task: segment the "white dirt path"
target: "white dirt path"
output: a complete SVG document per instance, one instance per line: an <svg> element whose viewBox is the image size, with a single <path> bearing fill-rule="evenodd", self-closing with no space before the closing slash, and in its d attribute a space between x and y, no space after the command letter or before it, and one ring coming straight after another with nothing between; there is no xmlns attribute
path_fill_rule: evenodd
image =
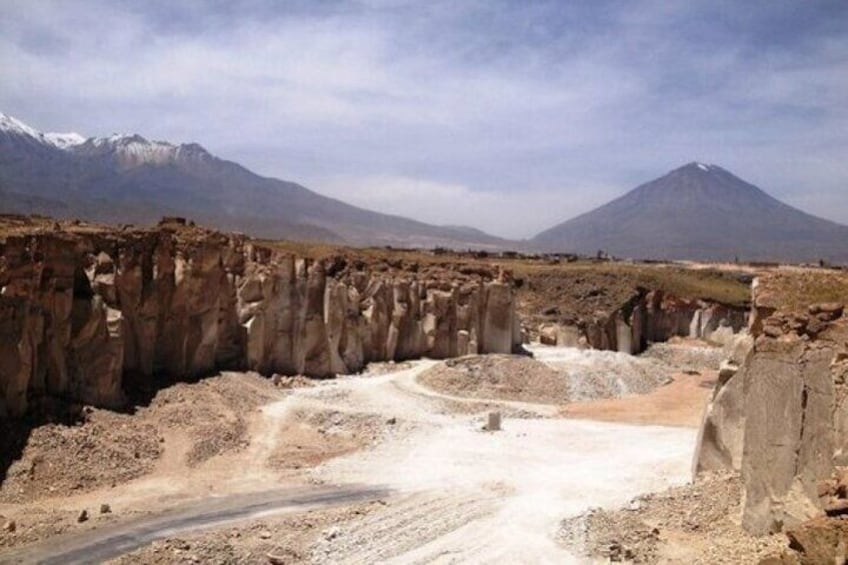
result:
<svg viewBox="0 0 848 565"><path fill-rule="evenodd" d="M638 495L687 482L696 433L695 429L611 423L557 418L560 406L451 396L430 390L416 381L418 376L437 362L424 359L393 373L344 377L309 388L296 389L251 415L249 429L250 444L245 450L217 458L196 469L179 469L181 446L162 462L159 472L126 485L108 498L116 509L144 506L152 511L185 500L213 500L229 494L255 493L289 484L357 485L392 489L384 507L321 537L313 549L312 561L322 563L579 563L555 539L560 521L594 507L617 507ZM379 431L364 449L338 457L311 470L291 475L274 468L273 459L292 426L316 415L322 434L347 433L345 426L377 422ZM502 432L482 432L486 412L493 406L522 417L505 417ZM101 492L62 502L70 508L99 499ZM562 364L563 355L549 349L542 358Z"/></svg>
<svg viewBox="0 0 848 565"><path fill-rule="evenodd" d="M413 382L416 375L431 365L424 361L407 370L378 377L356 377L339 380L336 395L353 408L416 423L408 434L393 437L371 449L332 460L315 470L313 475L325 483L352 483L385 485L408 497L400 503L401 511L387 512L384 519L357 526L325 543L315 557L317 561L344 563L388 562L393 563L489 563L519 562L552 563L580 562L554 542L559 521L594 506L621 506L637 495L688 482L696 431L691 429L544 418L505 419L503 432L489 433L481 431L482 414L457 415L434 410L434 403L446 398ZM537 412L546 413L550 407L535 405ZM480 402L449 397L451 401ZM394 535L381 537L384 531L393 531Z"/></svg>

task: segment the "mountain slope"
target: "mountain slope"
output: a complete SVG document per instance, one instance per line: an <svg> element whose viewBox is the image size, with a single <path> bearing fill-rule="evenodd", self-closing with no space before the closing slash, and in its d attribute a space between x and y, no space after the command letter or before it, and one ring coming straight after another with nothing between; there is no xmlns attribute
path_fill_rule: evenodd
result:
<svg viewBox="0 0 848 565"><path fill-rule="evenodd" d="M215 157L198 144L175 144L159 141L150 141L139 135L115 135L104 138L84 138L76 134L41 133L14 118L0 114L0 211L31 212L63 216L78 216L100 221L143 223L153 222L163 215L181 215L224 229L243 231L257 236L340 241L361 245L480 247L503 247L509 242L475 230L434 226L402 217L376 213L323 196L295 183L260 176L235 163Z"/></svg>
<svg viewBox="0 0 848 565"><path fill-rule="evenodd" d="M539 248L593 254L600 250L621 257L667 259L816 261L820 259L843 262L848 260L848 227L810 215L783 203L718 166L690 163L660 178L640 186L621 197L587 213L560 224L537 235L531 242Z"/></svg>

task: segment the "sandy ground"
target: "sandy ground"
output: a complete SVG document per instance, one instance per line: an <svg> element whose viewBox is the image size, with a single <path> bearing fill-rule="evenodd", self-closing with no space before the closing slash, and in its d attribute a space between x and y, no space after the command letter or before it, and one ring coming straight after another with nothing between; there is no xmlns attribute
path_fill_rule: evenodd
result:
<svg viewBox="0 0 848 565"><path fill-rule="evenodd" d="M560 413L565 417L617 422L698 428L702 422L704 407L712 392L717 376L717 371L705 371L697 375L679 373L672 376L672 382L649 393L642 395L628 395L617 398L575 402L564 406Z"/></svg>
<svg viewBox="0 0 848 565"><path fill-rule="evenodd" d="M710 373L679 375L668 385L668 369L655 359L641 359L605 352L583 352L551 348L534 351L542 361L559 370L567 363L572 381L587 370L603 386L577 389L585 397L600 392L613 398L563 405L496 398L470 398L434 391L416 380L437 362L424 360L324 382L313 387L271 392L277 400L244 411L244 443L194 462L188 455L198 442L176 432L164 439L164 451L151 472L119 486L25 504L0 504L0 515L18 517L26 531L26 512L48 508L69 515L107 501L113 509L109 521L140 512L158 512L179 503L227 493L248 493L287 485L322 484L327 486L353 484L388 486L395 494L364 512L334 512L303 519L289 562L346 563L456 563L520 562L563 563L586 561L565 547L558 533L562 521L598 506L614 509L638 495L687 483L695 440L694 415L708 392ZM179 554L179 561L197 555L180 547L225 548L233 563L271 544L250 544L232 528L176 537L135 552L136 562L167 562L167 557ZM504 413L503 432L482 432L486 413L494 408ZM289 518L269 519L256 527L278 531ZM95 519L79 528L96 526Z"/></svg>
<svg viewBox="0 0 848 565"><path fill-rule="evenodd" d="M696 433L692 429L651 426L629 426L609 423L529 417L505 419L503 432L482 432L482 415L442 413L432 410L435 399L410 384L430 363L424 362L409 370L381 377L344 379L336 385L335 401L347 404L351 410L378 412L410 424L408 433L367 450L335 459L315 469L313 476L324 482L385 484L406 495L401 512L393 509L373 519L374 524L361 526L323 550L327 562L369 562L375 560L400 563L437 562L443 558L451 562L562 562L577 561L554 539L559 522L566 516L575 515L592 506L622 504L637 494L686 482Z"/></svg>
<svg viewBox="0 0 848 565"><path fill-rule="evenodd" d="M559 533L560 539L577 553L588 560L662 564L720 565L757 564L766 557L778 554L787 547L787 538L782 535L755 537L748 535L739 525L739 504L742 494L742 482L738 476L731 474L716 474L700 477L696 483L638 497L620 509L592 509L578 516L564 520Z"/></svg>

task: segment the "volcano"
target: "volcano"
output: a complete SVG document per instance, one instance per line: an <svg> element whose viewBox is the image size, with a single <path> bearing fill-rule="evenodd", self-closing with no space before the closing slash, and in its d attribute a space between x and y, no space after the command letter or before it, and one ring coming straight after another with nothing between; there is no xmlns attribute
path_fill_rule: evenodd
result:
<svg viewBox="0 0 848 565"><path fill-rule="evenodd" d="M593 254L601 251L612 256L639 259L731 261L736 260L755 261L813 262L821 260L843 263L848 262L848 226L822 219L787 205L719 166L692 162L650 182L641 185L622 196L594 210L559 224L532 238L532 245L544 250Z"/></svg>

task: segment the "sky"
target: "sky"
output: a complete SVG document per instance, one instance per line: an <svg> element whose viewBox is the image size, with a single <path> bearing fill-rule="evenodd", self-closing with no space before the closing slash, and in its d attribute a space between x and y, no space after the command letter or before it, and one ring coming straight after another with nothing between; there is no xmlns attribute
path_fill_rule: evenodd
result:
<svg viewBox="0 0 848 565"><path fill-rule="evenodd" d="M409 1L133 0L0 0L0 110L44 131L76 131L86 136L126 132L174 142L197 142L220 157L238 162L259 174L298 182L316 191L360 206L435 223L473 226L504 237L525 238L595 207L692 160L718 164L788 203L827 218L848 224L848 3L844 0L693 0L500 1L496 0Z"/></svg>

